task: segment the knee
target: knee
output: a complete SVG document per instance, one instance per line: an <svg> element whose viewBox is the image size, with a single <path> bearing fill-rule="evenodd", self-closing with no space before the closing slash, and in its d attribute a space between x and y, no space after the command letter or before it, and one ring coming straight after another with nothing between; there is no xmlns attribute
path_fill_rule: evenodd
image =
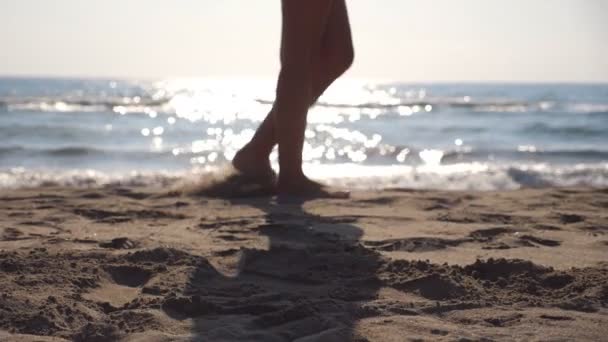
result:
<svg viewBox="0 0 608 342"><path fill-rule="evenodd" d="M343 64L342 64L344 71L348 70L353 64L354 63L355 55L354 49L352 45L348 45L350 46L345 50L343 58Z"/></svg>
<svg viewBox="0 0 608 342"><path fill-rule="evenodd" d="M310 95L311 90L312 76L308 65L300 63L284 63L281 67L276 92L278 105L284 105L288 103L291 105L299 105L301 101L306 102Z"/></svg>
<svg viewBox="0 0 608 342"><path fill-rule="evenodd" d="M347 71L352 65L355 57L354 50L351 44L345 47L336 51L329 57L330 63L330 67L334 76L338 77Z"/></svg>
<svg viewBox="0 0 608 342"><path fill-rule="evenodd" d="M280 83L296 84L301 85L310 83L311 80L310 67L307 63L283 63L280 70L279 77Z"/></svg>

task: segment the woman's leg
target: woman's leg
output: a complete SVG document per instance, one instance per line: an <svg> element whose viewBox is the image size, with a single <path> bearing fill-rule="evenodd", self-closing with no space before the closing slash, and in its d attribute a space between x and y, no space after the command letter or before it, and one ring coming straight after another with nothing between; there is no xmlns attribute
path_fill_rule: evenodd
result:
<svg viewBox="0 0 608 342"><path fill-rule="evenodd" d="M281 52L281 70L279 75L273 112L274 122L274 131L279 149L279 163L280 171L277 187L278 193L289 194L297 194L301 192L302 186L307 180L302 171L302 153L308 108L313 94L312 84L314 77L312 68L314 59L321 54L322 40L332 7L332 0L282 0L282 7L283 18Z"/></svg>
<svg viewBox="0 0 608 342"><path fill-rule="evenodd" d="M322 36L319 53L313 53L311 64L311 93L308 104L313 105L325 90L340 76L349 68L353 60L353 47L350 27L346 5L344 0L335 0L330 4L329 15ZM258 129L253 139L238 153L233 161L236 168L247 174L263 177L269 177L272 173L268 157L277 141L276 137L274 117L275 105Z"/></svg>
<svg viewBox="0 0 608 342"><path fill-rule="evenodd" d="M325 92L330 85L349 69L353 62L354 58L354 51L350 24L345 0L334 0L332 6L331 14L327 23L321 46L321 52L313 61L313 72L316 76L313 82L313 94L310 103L311 106L315 104L320 96Z"/></svg>

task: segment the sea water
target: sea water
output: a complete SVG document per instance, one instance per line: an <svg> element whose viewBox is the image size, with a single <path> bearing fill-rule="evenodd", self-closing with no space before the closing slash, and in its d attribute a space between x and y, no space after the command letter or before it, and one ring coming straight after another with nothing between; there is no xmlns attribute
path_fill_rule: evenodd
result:
<svg viewBox="0 0 608 342"><path fill-rule="evenodd" d="M358 188L378 188L391 187L488 190L527 187L573 186L608 187L608 84L476 84L468 83L422 84L344 80L334 84L309 112L304 155L306 172L314 178L334 184ZM145 81L131 80L0 78L0 188L50 184L90 186L112 183L152 185L164 185L180 179L205 177L230 161L238 149L248 141L271 108L274 97L274 83L270 80L208 79L184 79ZM276 151L270 157L276 167Z"/></svg>

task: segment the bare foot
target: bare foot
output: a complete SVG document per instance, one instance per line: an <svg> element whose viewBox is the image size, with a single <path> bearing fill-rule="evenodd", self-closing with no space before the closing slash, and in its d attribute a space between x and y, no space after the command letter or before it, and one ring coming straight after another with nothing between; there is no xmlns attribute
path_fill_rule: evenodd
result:
<svg viewBox="0 0 608 342"><path fill-rule="evenodd" d="M341 191L332 189L322 184L309 179L304 175L296 177L292 177L286 180L279 178L279 181L277 185L277 194L281 197L310 198L322 198L345 199L350 197L350 193L347 191Z"/></svg>
<svg viewBox="0 0 608 342"><path fill-rule="evenodd" d="M272 168L267 157L257 156L251 149L246 146L238 152L233 159L232 162L233 167L243 175L258 182L265 184L272 184L276 183L276 174Z"/></svg>

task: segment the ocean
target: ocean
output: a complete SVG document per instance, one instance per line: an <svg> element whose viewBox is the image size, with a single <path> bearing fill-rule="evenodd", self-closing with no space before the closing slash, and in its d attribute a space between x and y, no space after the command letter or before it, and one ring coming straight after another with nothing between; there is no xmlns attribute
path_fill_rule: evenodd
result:
<svg viewBox="0 0 608 342"><path fill-rule="evenodd" d="M497 190L533 187L573 186L608 187L608 84L479 84L467 83L423 84L342 80L333 86L310 111L304 156L306 172L316 179L340 186L370 189L392 187L442 189ZM275 84L269 80L210 79L183 79L148 81L91 79L0 78L0 188L46 185L93 186L108 184L166 185L178 180L204 177L226 165L240 147L247 142L272 105ZM271 155L276 165L276 152Z"/></svg>

